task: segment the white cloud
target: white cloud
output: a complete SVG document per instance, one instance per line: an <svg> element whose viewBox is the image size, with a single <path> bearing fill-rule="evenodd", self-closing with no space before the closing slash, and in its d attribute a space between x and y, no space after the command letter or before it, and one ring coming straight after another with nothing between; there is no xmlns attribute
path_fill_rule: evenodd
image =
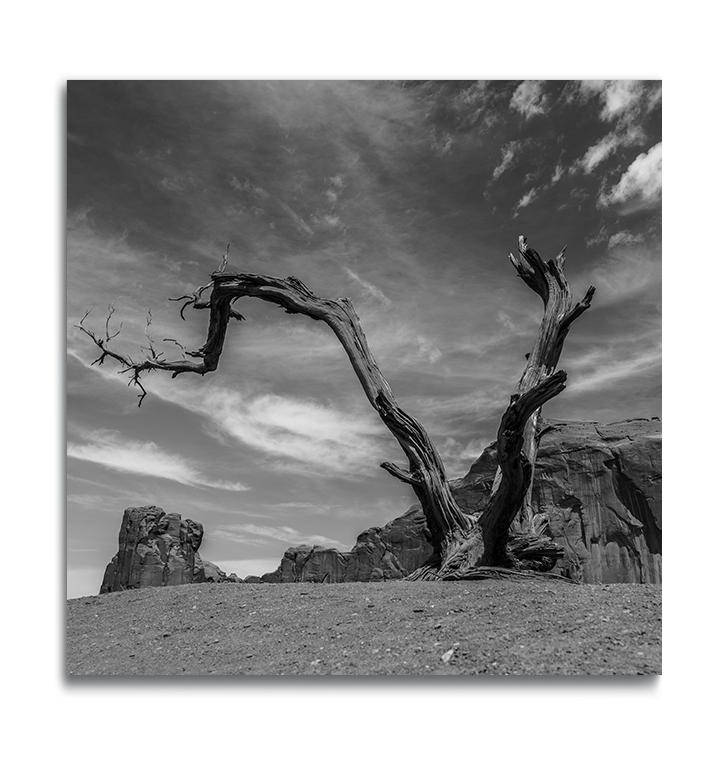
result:
<svg viewBox="0 0 720 774"><path fill-rule="evenodd" d="M594 307L617 303L636 296L642 296L649 301L653 300L659 302L659 291L661 283L662 271L659 249L632 242L616 241L610 253L591 273L587 281L597 287L597 293L593 303Z"/></svg>
<svg viewBox="0 0 720 774"><path fill-rule="evenodd" d="M348 547L341 542L325 536L316 534L306 534L288 526L275 527L262 525L246 524L242 525L224 525L212 531L213 538L240 543L248 543L252 544L264 543L268 540L280 542L288 547L300 544L320 545L344 550Z"/></svg>
<svg viewBox="0 0 720 774"><path fill-rule="evenodd" d="M493 180L497 180L512 164L516 158L521 145L520 141L511 141L504 146L501 151L502 156L499 164L493 171Z"/></svg>
<svg viewBox="0 0 720 774"><path fill-rule="evenodd" d="M390 306L392 303L390 299L376 286L364 279L348 268L344 266L344 270L347 275L363 289L365 297L379 302L385 306Z"/></svg>
<svg viewBox="0 0 720 774"><path fill-rule="evenodd" d="M270 194L261 187L253 184L247 178L243 181L238 180L233 174L230 179L230 184L232 188L239 192L248 193L264 201L268 200L270 198Z"/></svg>
<svg viewBox="0 0 720 774"><path fill-rule="evenodd" d="M456 472L458 477L465 475L469 466L477 460L490 443L490 439L485 440L479 439L474 439L465 444L450 436L439 445L438 450L442 458L449 476L453 476Z"/></svg>
<svg viewBox="0 0 720 774"><path fill-rule="evenodd" d="M384 434L382 428L368 418L352 416L341 410L308 401L267 394L244 398L239 392L207 387L202 394L198 394L187 408L202 412L223 433L274 458L297 461L308 472L350 475L376 468L380 448L379 437Z"/></svg>
<svg viewBox="0 0 720 774"><path fill-rule="evenodd" d="M541 114L545 113L545 104L547 100L547 95L543 94L543 81L532 81L528 80L521 83L517 88L513 94L510 103L511 106L520 112L527 118L537 114Z"/></svg>
<svg viewBox="0 0 720 774"><path fill-rule="evenodd" d="M606 87L608 81L604 80L582 80L579 84L579 89L582 95L586 97L597 94L602 93Z"/></svg>
<svg viewBox="0 0 720 774"><path fill-rule="evenodd" d="M419 335L415 338L418 346L418 355L421 361L426 361L432 364L438 361L442 357L442 353L438 347L431 341L424 336Z"/></svg>
<svg viewBox="0 0 720 774"><path fill-rule="evenodd" d="M569 387L576 393L593 391L599 389L607 389L611 383L637 376L647 371L660 368L662 360L661 347L658 345L654 347L639 353L634 353L623 358L619 358L611 351L597 354L595 362L589 372L572 379ZM568 370L571 374L580 363L575 361L568 364Z"/></svg>
<svg viewBox="0 0 720 774"><path fill-rule="evenodd" d="M626 125L617 131L610 132L587 150L582 158L575 162L570 169L573 174L579 171L589 174L600 164L621 148L642 144L645 140L646 135L641 128L635 125Z"/></svg>
<svg viewBox="0 0 720 774"><path fill-rule="evenodd" d="M173 192L181 191L185 189L185 182L182 176L178 175L173 177L164 177L158 182L158 186L163 190Z"/></svg>
<svg viewBox="0 0 720 774"><path fill-rule="evenodd" d="M313 236L314 233L311 227L291 208L285 203L281 201L277 202L290 218L299 231L309 236Z"/></svg>
<svg viewBox="0 0 720 774"><path fill-rule="evenodd" d="M607 226L603 225L600 230L595 235L586 237L585 243L588 247L608 241L608 231Z"/></svg>
<svg viewBox="0 0 720 774"><path fill-rule="evenodd" d="M339 407L326 406L317 402L235 388L229 389L211 384L198 385L190 380L183 381L166 379L161 375L147 379L145 386L148 392L207 419L211 428L224 439L230 438L268 455L274 468L293 461L290 471L306 475L355 476L375 472L380 458L384 458L383 447L392 444L392 439L380 420L369 410L361 415L350 413ZM111 368L92 368L75 353L70 352L79 362L99 377L114 383L126 385L128 379ZM306 363L307 353L304 347L295 347L294 355ZM335 344L334 359L346 368L339 345Z"/></svg>
<svg viewBox="0 0 720 774"><path fill-rule="evenodd" d="M644 242L644 237L641 235L634 235L626 231L621 231L611 236L608 241L608 250L620 246L625 245L638 244Z"/></svg>
<svg viewBox="0 0 720 774"><path fill-rule="evenodd" d="M620 121L627 124L628 119L637 118L639 112L645 104L649 110L656 105L660 97L660 87L654 84L650 85L645 82L634 80L592 80L579 82L577 90L570 91L570 99L577 94L584 99L599 96L602 102L601 118L606 121Z"/></svg>
<svg viewBox="0 0 720 774"><path fill-rule="evenodd" d="M517 334L523 331L523 327L516 322L506 311L502 310L497 313L496 318L497 322L512 334Z"/></svg>
<svg viewBox="0 0 720 774"><path fill-rule="evenodd" d="M643 95L643 85L641 81L625 80L609 81L605 86L604 91L604 106L601 117L607 120L613 119L635 107L639 102Z"/></svg>
<svg viewBox="0 0 720 774"><path fill-rule="evenodd" d="M617 204L626 212L631 212L651 207L660 202L662 189L662 143L658 143L646 153L640 154L630 165L617 184L607 193L601 193L598 202L601 207L609 207Z"/></svg>
<svg viewBox="0 0 720 774"><path fill-rule="evenodd" d="M339 216L334 213L316 213L311 216L311 219L314 225L322 230L328 230L342 228L343 224Z"/></svg>
<svg viewBox="0 0 720 774"><path fill-rule="evenodd" d="M68 454L72 458L91 462L123 472L168 479L190 486L201 486L232 491L244 491L249 488L241 483L225 481L216 481L205 478L194 465L179 455L165 452L155 442L142 442L122 438L118 432L102 429L84 434L86 443L68 443Z"/></svg>
<svg viewBox="0 0 720 774"><path fill-rule="evenodd" d="M515 207L515 214L517 214L517 211L527 206L534 201L537 197L539 193L537 188L533 188L525 194L519 201Z"/></svg>
<svg viewBox="0 0 720 774"><path fill-rule="evenodd" d="M589 173L605 159L617 150L619 146L619 141L617 136L613 134L609 134L594 145L589 148L581 160L580 165L585 173Z"/></svg>

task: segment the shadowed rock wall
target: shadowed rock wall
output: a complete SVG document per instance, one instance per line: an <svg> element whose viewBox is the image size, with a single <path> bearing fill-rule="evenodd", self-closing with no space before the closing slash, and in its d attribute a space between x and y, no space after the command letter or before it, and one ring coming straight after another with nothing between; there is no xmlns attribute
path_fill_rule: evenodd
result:
<svg viewBox="0 0 720 774"><path fill-rule="evenodd" d="M532 497L537 521L553 539L565 548L566 553L553 570L586 583L661 583L661 422L657 419L633 419L609 424L542 420ZM306 545L288 548L276 572L247 579L252 582L330 582L386 580L403 577L418 568L432 553L421 508L417 506L382 528L373 528L361 534L351 552ZM465 477L450 483L460 507L469 513L482 511L489 498L497 466L495 443L486 449Z"/></svg>
<svg viewBox="0 0 720 774"><path fill-rule="evenodd" d="M419 506L415 506L382 528L373 527L360 534L352 551L344 552L320 546L302 545L290 548L285 553L277 570L258 578L254 577L245 579L251 582L277 583L282 582L325 582L332 583L356 581L382 581L402 578L422 565L432 553L432 548L427 540L425 518Z"/></svg>
<svg viewBox="0 0 720 774"><path fill-rule="evenodd" d="M660 583L662 558L661 423L658 419L633 419L609 424L542 420L533 489L535 519L553 539L567 551L554 571L587 583ZM119 536L119 551L107 567L100 593L131 588L199 582L241 582L235 575L227 575L212 563L204 562L197 553L203 537L203 525L153 506L126 509ZM352 550L345 552L319 546L301 545L287 549L277 570L261 577L249 576L245 581L265 583L379 581L400 579L421 566L432 554L423 512L418 504L383 527L373 527L360 534ZM465 477L450 483L461 508L469 513L482 511L489 497L497 465L494 443L484 451Z"/></svg>
<svg viewBox="0 0 720 774"><path fill-rule="evenodd" d="M212 563L203 561L197 553L203 539L203 526L198 523L174 513L167 514L155 505L125 509L119 535L119 550L107 566L99 593L154 586L177 585L196 582L241 582L234 574L229 576Z"/></svg>
<svg viewBox="0 0 720 774"><path fill-rule="evenodd" d="M599 583L635 582L640 583L661 583L662 517L661 420L635 419L608 424L542 420L533 489L533 505L538 520L547 522L546 533L566 549L566 555L556 567L564 574L584 582ZM483 454L463 479L452 484L460 507L470 512L482 510L489 496L496 465L495 449L493 444Z"/></svg>

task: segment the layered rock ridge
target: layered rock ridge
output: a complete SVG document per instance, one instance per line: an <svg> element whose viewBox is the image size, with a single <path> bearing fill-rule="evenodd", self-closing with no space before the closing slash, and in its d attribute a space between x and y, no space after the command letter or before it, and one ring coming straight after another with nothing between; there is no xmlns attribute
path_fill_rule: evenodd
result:
<svg viewBox="0 0 720 774"><path fill-rule="evenodd" d="M566 552L552 571L585 583L660 583L662 566L662 512L661 421L657 418L627 420L606 424L595 422L540 420L539 445L533 484L534 528L554 539ZM354 547L348 552L321 546L300 545L287 549L277 569L262 576L248 576L244 582L282 583L295 582L335 583L399 580L420 567L433 554L423 512L418 504L383 527L373 527L360 534ZM202 582L242 582L235 574L228 575L213 564L202 560L198 552L203 536L203 525L153 506L126 509L119 535L119 550L107 568L100 593L132 588ZM463 478L450 483L460 508L469 513L482 512L489 498L497 466L495 444L491 444Z"/></svg>
<svg viewBox="0 0 720 774"><path fill-rule="evenodd" d="M661 421L655 418L626 420L613 423L543 420L539 424L539 447L533 487L534 529L547 535L566 550L552 571L585 583L661 583L662 522ZM432 554L422 509L418 505L382 528L373 528L361 534L350 553L317 546L302 545L287 549L277 570L261 577L246 578L250 582L318 582L377 581L401 578L418 568ZM482 511L489 499L497 465L495 443L489 446L464 477L450 483L460 507L469 514Z"/></svg>
<svg viewBox="0 0 720 774"><path fill-rule="evenodd" d="M106 568L100 593L153 586L165 586L204 582L242 582L235 574L228 575L212 563L202 560L198 552L204 534L203 525L190 519L184 519L178 513L167 513L157 506L145 506L125 509L119 535L118 551Z"/></svg>
<svg viewBox="0 0 720 774"><path fill-rule="evenodd" d="M302 545L290 548L285 553L277 570L259 577L247 577L246 582L280 583L293 582L320 582L333 583L357 581L361 582L394 580L402 578L421 566L432 555L432 548L428 540L424 514L419 505L413 507L400 517L381 527L373 527L360 534L354 547L346 552L320 546Z"/></svg>

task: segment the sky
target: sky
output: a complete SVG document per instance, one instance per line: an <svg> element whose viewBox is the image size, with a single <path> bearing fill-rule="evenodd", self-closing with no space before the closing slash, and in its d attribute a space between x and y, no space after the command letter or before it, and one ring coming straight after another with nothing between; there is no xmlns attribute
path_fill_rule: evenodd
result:
<svg viewBox="0 0 720 774"><path fill-rule="evenodd" d="M566 274L578 301L591 283L598 288L591 308L571 328L560 363L568 373L568 388L543 410L548 418L608 421L661 415L661 87L658 81L279 81L69 81L67 96L67 541L68 597L97 594L105 567L114 554L124 508L152 504L204 524L202 557L242 576L274 570L286 548L303 542L350 549L360 531L399 516L416 501L410 489L378 467L385 460L404 463L404 455L366 400L343 350L326 325L247 298L236 304L246 320L232 323L218 371L205 376L152 374L143 379L149 395L138 408L136 391L112 363L93 365L95 345L75 327L89 308L85 325L101 332L111 303L115 349L138 359L148 331L158 349L174 359L181 351L168 337L191 349L204 342L208 313L189 309L183 322L174 298L208 282L229 242L229 270L299 277L317 296L352 298L373 352L401 407L422 421L441 452L450 477L461 477L490 441L522 370L542 313L542 301L519 280L508 258L521 234L548 260L567 244Z"/></svg>

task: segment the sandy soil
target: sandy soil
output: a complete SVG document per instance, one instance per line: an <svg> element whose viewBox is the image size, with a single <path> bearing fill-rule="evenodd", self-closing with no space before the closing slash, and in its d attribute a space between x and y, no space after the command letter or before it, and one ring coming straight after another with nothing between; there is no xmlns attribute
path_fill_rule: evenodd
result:
<svg viewBox="0 0 720 774"><path fill-rule="evenodd" d="M70 600L67 604L67 673L71 675L459 675L501 674L546 675L661 674L661 587L638 585L574 585L557 582L488 580L481 582L263 585L253 584L206 584L135 590Z"/></svg>

